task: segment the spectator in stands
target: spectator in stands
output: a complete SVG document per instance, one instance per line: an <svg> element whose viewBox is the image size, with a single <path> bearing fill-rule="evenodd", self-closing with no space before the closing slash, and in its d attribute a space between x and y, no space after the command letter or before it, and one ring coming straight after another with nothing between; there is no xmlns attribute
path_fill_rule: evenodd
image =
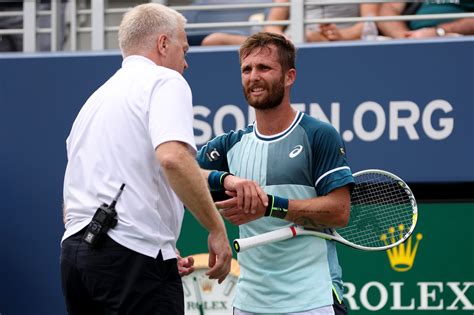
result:
<svg viewBox="0 0 474 315"><path fill-rule="evenodd" d="M319 29L309 30L306 31L306 41L310 42L315 41L331 41L354 40L361 39L362 36L363 22L358 23L341 23L321 24ZM371 3L364 3L359 5L357 14L355 15L348 9L355 4L333 5L327 5L327 9L329 12L322 16L326 18L333 17L349 17L358 16L365 17L378 15L379 4ZM316 16L312 18L317 18Z"/></svg>
<svg viewBox="0 0 474 315"><path fill-rule="evenodd" d="M223 22L264 21L266 12L269 9L261 8L243 7L238 9L200 10L194 10L184 11L183 14L189 23L219 23ZM245 38L252 34L263 30L262 26L249 26L247 27L227 27L219 28L219 32L225 35L229 42L224 44L233 44L232 39L234 35L238 38ZM206 28L187 31L189 45L201 45L202 41L210 34L216 33L217 28ZM192 5L204 5L206 6L228 4L235 4L236 0L193 0ZM238 4L254 4L271 3L273 0L238 0Z"/></svg>
<svg viewBox="0 0 474 315"><path fill-rule="evenodd" d="M336 24L306 25L305 38L307 42L353 40L361 38L363 23L338 23ZM341 17L376 16L378 13L379 4L339 4L335 5L311 5L305 6L305 19ZM239 45L243 43L246 38L246 36L218 32L209 35L203 40L202 45ZM273 21L288 20L290 13L289 7L274 7L268 12L267 21ZM289 38L289 27L278 25L265 26L263 31L282 34ZM288 0L272 0L276 3L283 3L288 2Z"/></svg>
<svg viewBox="0 0 474 315"><path fill-rule="evenodd" d="M9 34L7 35L0 35L0 52L17 51L21 51L23 46L22 45L22 36L15 34ZM22 16L7 16L0 19L0 30L9 29L20 29L23 27ZM0 12L17 11L21 11L23 6L21 2L0 2Z"/></svg>
<svg viewBox="0 0 474 315"><path fill-rule="evenodd" d="M393 38L426 38L439 36L443 36L451 34L474 35L474 18L462 18L455 20L449 20L443 19L431 20L395 21L381 22L377 23L379 29L382 34ZM474 0L461 0L459 4L449 3L438 4L428 3L385 3L381 5L379 15L389 16L408 15L455 13L474 12Z"/></svg>
<svg viewBox="0 0 474 315"><path fill-rule="evenodd" d="M9 34L7 35L0 35L0 52L14 52L23 51L23 34ZM0 30L11 29L23 29L23 15L17 15L15 16L9 16L0 18ZM60 26L58 30L60 37L58 44L58 50L63 47L65 39L65 29L66 25L65 20L65 9L67 0L61 0L59 6ZM37 34L37 45L36 50L41 51L47 51L51 50L51 34ZM19 1L0 1L0 12L17 11L23 11L23 2ZM51 28L51 15L38 15L36 24L38 28ZM38 11L51 10L51 0L40 0L37 7Z"/></svg>

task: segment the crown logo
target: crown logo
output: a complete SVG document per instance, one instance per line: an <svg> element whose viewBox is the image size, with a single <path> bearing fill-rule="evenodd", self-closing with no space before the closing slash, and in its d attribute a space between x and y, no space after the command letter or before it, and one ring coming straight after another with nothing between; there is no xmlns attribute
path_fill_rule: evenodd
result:
<svg viewBox="0 0 474 315"><path fill-rule="evenodd" d="M417 233L416 236L416 240L414 246L412 246L412 236L410 236L406 242L402 243L397 246L387 250L387 253L390 263L392 269L399 272L406 272L412 268L418 247L420 241L423 237L421 233ZM394 244L397 240L396 232L394 227L390 227L388 231L389 235L385 234L381 234L381 239L387 246L389 241ZM399 239L403 238L405 229L403 224L398 226L399 234Z"/></svg>
<svg viewBox="0 0 474 315"><path fill-rule="evenodd" d="M208 293L212 292L213 285L213 281L208 279L207 279L203 281L202 280L201 288L203 293Z"/></svg>

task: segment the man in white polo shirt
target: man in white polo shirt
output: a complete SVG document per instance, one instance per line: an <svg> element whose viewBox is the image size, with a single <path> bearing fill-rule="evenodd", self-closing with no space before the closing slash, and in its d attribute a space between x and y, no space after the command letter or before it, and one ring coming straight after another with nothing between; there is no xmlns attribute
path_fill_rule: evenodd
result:
<svg viewBox="0 0 474 315"><path fill-rule="evenodd" d="M184 314L182 285L180 275L192 272L193 260L177 256L176 247L184 212L183 203L209 232L208 244L210 257L208 277L222 282L230 270L231 252L224 224L212 201L205 178L209 174L200 170L194 158L196 149L193 133L192 93L182 74L187 67L185 55L189 47L184 29L185 18L177 12L159 4L143 4L125 14L119 29L119 43L124 59L121 68L89 98L76 118L67 141L68 164L65 172L64 191L65 231L62 242L61 261L62 285L68 312L74 314ZM115 205L117 224L104 233L98 244L91 246L85 232L93 231L91 221L99 206L104 203L109 205L123 183L125 187ZM232 190L235 178L230 176L225 188ZM104 218L97 215L93 218L103 223L101 228L106 229ZM226 176L219 176L217 184L222 185Z"/></svg>

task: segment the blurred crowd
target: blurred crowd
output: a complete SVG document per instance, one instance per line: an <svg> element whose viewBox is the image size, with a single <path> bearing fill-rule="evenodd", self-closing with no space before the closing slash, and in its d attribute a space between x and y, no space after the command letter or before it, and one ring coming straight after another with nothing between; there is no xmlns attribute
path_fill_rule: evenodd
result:
<svg viewBox="0 0 474 315"><path fill-rule="evenodd" d="M23 1L13 0L7 0L5 1L0 1L0 12L8 15L0 16L0 30L5 30L9 31L23 29L24 25L23 16L14 14L16 12L21 12L23 9ZM23 51L23 37L21 34L11 33L6 34L0 34L0 52L8 52ZM61 26L59 29L59 33L60 41L57 46L62 46L65 39L65 5L67 0L53 0L58 1L59 15L59 23ZM50 34L42 33L37 35L36 44L36 49L39 51L47 51L51 50L51 43ZM46 29L51 27L51 19L49 15L37 15L36 17L37 29L40 28ZM37 0L37 10L40 11L51 10L51 0Z"/></svg>
<svg viewBox="0 0 474 315"><path fill-rule="evenodd" d="M387 21L348 23L305 24L304 42L323 42L353 40L377 40L409 38L423 38L451 36L474 35L474 18L461 18L457 19L418 19L406 21ZM456 13L467 13L474 12L474 0L442 0L444 1L418 2L362 3L320 4L310 4L305 6L304 16L306 20L332 18L393 16ZM189 23L238 22L247 21L263 21L272 22L285 21L291 18L290 6L283 4L291 0L190 0L186 4L205 5L218 4L253 3L279 3L284 5L264 9L258 8L223 10L210 10L182 11ZM205 46L222 45L240 45L248 35L261 31L267 31L282 34L291 40L291 32L290 27L279 25L265 25L267 26L214 28L204 29L191 29L187 31L190 45L201 45ZM22 51L22 34L0 34L0 51ZM21 16L12 17L3 15L0 19L0 30L13 29L23 29L23 22ZM22 1L0 1L0 12L15 11L22 11ZM64 7L66 0L61 0L61 9L62 41L59 45L63 45L67 36L67 27L64 17L65 12ZM43 51L50 49L48 34L40 34L36 50ZM41 15L38 21L39 27L50 27L47 16ZM48 9L50 1L39 0L39 8Z"/></svg>
<svg viewBox="0 0 474 315"><path fill-rule="evenodd" d="M458 19L438 19L402 21L393 21L375 22L369 21L352 23L305 24L305 42L322 42L352 40L382 40L394 38L398 39L405 38L424 38L448 36L474 35L474 18L462 18ZM420 2L406 3L395 2L385 3L348 3L321 5L310 4L305 6L305 20L328 18L361 17L393 16L433 14L460 13L474 12L474 0L460 0L443 3L439 1L435 3ZM249 34L238 34L225 31L217 31L204 36L200 45L237 45L242 43ZM266 21L277 21L288 20L291 14L289 5L270 8L264 15ZM250 33L257 31L267 31L282 34L291 39L291 33L288 27L277 25L269 25L257 30L250 30ZM285 3L291 0L272 0L276 3ZM207 0L202 2L216 2Z"/></svg>

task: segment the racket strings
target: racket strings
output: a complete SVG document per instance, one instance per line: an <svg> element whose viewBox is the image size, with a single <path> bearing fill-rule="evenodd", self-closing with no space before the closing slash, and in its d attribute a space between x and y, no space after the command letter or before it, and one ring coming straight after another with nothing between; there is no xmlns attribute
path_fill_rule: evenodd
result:
<svg viewBox="0 0 474 315"><path fill-rule="evenodd" d="M380 173L366 173L354 177L356 184L351 196L351 211L350 220L348 226L336 230L342 237L351 242L360 245L368 247L380 247L397 242L408 232L413 223L413 206L414 200L412 195L406 184L399 180Z"/></svg>

